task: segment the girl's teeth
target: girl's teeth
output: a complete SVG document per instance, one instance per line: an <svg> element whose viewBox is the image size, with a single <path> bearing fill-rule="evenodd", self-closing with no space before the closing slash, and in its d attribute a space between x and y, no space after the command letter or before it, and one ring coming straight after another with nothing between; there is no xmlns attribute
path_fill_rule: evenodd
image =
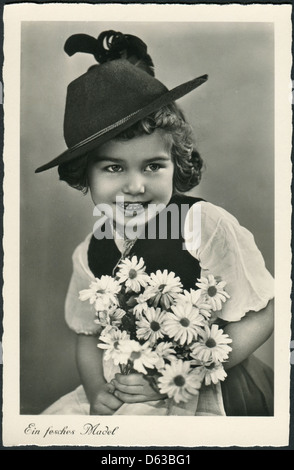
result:
<svg viewBox="0 0 294 470"><path fill-rule="evenodd" d="M125 207L126 209L131 210L138 210L142 208L144 206L141 204L126 204Z"/></svg>
<svg viewBox="0 0 294 470"><path fill-rule="evenodd" d="M124 209L129 210L137 210L137 211L143 208L143 204L141 203L118 203L118 205Z"/></svg>

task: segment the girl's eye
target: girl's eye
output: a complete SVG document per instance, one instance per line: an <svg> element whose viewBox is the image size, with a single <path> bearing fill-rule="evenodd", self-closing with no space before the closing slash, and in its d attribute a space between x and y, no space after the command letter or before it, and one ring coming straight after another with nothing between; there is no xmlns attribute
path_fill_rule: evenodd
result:
<svg viewBox="0 0 294 470"><path fill-rule="evenodd" d="M149 164L146 168L145 171L153 172L157 172L161 167L161 165L157 163L153 163Z"/></svg>
<svg viewBox="0 0 294 470"><path fill-rule="evenodd" d="M105 171L112 173L121 172L123 170L121 166L119 165L117 165L113 164L115 165L110 165L105 168Z"/></svg>

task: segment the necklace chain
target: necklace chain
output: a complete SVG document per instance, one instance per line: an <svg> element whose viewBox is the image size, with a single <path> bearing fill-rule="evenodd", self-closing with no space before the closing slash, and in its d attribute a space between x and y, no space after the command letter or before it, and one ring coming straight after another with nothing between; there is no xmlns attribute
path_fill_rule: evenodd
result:
<svg viewBox="0 0 294 470"><path fill-rule="evenodd" d="M125 238L123 244L123 250L119 259L114 267L112 271L112 274L113 278L115 276L115 272L119 264L122 260L128 256L131 250L135 244L137 240L137 238L131 239Z"/></svg>

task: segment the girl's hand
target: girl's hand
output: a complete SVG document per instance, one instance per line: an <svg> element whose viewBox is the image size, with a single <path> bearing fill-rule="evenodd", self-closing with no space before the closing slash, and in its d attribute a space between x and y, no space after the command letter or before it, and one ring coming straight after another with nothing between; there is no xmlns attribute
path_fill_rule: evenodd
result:
<svg viewBox="0 0 294 470"><path fill-rule="evenodd" d="M100 388L97 394L93 403L91 403L90 410L90 415L113 415L116 410L122 405L122 401L113 395L115 388L111 383L106 383Z"/></svg>
<svg viewBox="0 0 294 470"><path fill-rule="evenodd" d="M161 394L154 388L150 384L147 377L140 373L134 373L128 375L116 374L114 379L110 382L114 385L115 389L114 395L122 401L126 403L136 403L157 400L166 398Z"/></svg>

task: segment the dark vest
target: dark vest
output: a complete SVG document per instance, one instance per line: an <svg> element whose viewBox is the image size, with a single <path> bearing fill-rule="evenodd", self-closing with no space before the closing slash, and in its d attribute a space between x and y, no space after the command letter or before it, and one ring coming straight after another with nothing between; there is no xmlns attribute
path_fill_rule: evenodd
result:
<svg viewBox="0 0 294 470"><path fill-rule="evenodd" d="M175 228L172 222L172 218L168 209L171 204L176 204L181 212L181 205L185 205L185 211L182 211L182 217L180 220L182 227L188 210L191 206L202 199L186 196L173 196L169 203L164 211L156 216L145 228L144 237L138 238L128 255L130 257L135 255L144 259L147 273L156 272L156 270L165 270L172 271L180 278L184 288L188 290L195 287L195 282L200 276L200 267L199 263L183 246L184 241L181 235L182 231L180 226L177 234ZM103 275L113 275L113 270L121 258L121 254L112 238L103 238L99 240L93 235L90 241L88 252L88 264L95 277L100 277ZM162 240L162 234L159 230L160 224L158 223L159 217L162 217L165 210L167 223L165 238ZM147 237L147 229L149 234L151 233L156 237L151 239ZM151 229L149 224L155 224Z"/></svg>

